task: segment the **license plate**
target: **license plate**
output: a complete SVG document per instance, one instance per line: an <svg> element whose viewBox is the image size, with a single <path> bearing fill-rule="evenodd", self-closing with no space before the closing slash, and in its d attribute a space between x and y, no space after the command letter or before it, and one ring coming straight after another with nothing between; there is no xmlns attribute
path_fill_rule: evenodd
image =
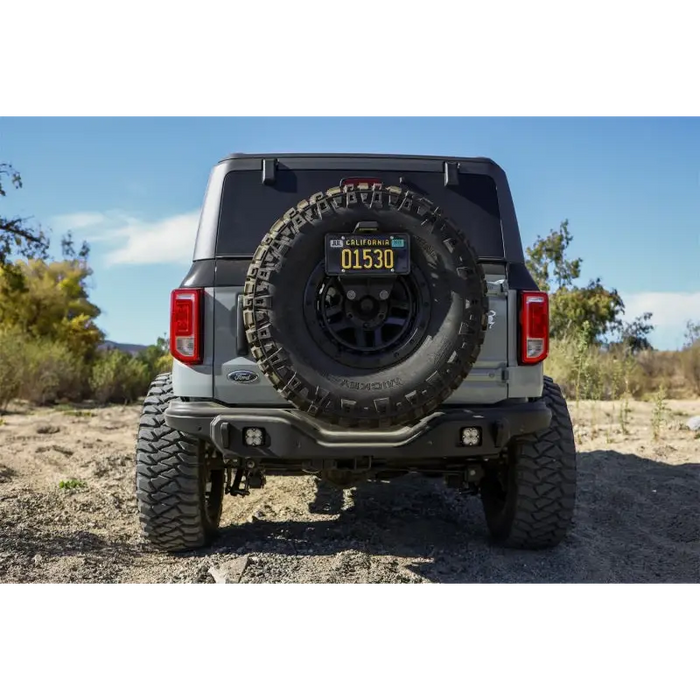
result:
<svg viewBox="0 0 700 700"><path fill-rule="evenodd" d="M383 275L404 275L410 273L410 239L408 234L328 234L325 243L325 256L326 274L332 276L360 275L364 276Z"/></svg>

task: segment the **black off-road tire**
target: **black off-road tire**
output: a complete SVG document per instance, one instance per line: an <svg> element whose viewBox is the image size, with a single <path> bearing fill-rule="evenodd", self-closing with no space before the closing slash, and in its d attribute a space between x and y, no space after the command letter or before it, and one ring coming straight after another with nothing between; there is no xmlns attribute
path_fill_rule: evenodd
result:
<svg viewBox="0 0 700 700"><path fill-rule="evenodd" d="M541 549L556 546L564 539L572 523L576 496L576 451L572 424L566 402L558 385L549 377L544 377L543 398L552 412L552 420L549 428L533 435L514 441L509 450L508 464L498 479L494 474L482 484L481 493L488 527L494 541L508 547L527 549Z"/></svg>
<svg viewBox="0 0 700 700"><path fill-rule="evenodd" d="M146 396L139 424L136 461L136 490L140 523L146 539L158 549L169 552L180 552L202 547L209 543L217 533L222 510L225 474L223 470L209 470L206 465L204 442L167 426L164 419L164 412L173 396L171 374L161 374L153 381Z"/></svg>
<svg viewBox="0 0 700 700"><path fill-rule="evenodd" d="M309 197L290 210L272 226L255 253L246 278L243 317L251 352L261 369L281 395L299 409L328 423L350 428L372 429L408 424L433 412L458 388L476 361L485 335L488 307L487 290L483 268L467 237L429 200L401 186L363 185L332 188ZM416 304L415 323L400 351L395 348L366 359L351 358L330 341L318 340L319 325L308 318L314 308L309 291L314 279L319 279L317 290L324 287L324 241L326 233L351 233L355 224L366 221L379 222L384 231L410 233Z"/></svg>

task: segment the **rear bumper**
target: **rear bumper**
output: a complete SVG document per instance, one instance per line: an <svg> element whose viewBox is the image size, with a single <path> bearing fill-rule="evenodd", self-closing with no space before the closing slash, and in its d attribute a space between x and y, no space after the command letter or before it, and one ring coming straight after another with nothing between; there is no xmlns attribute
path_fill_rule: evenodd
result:
<svg viewBox="0 0 700 700"><path fill-rule="evenodd" d="M300 461L314 459L341 459L367 457L392 461L484 456L498 454L512 438L536 432L550 426L551 412L543 401L519 403L503 403L487 407L461 407L441 410L413 425L392 430L372 431L338 429L324 425L297 410L229 407L215 402L188 402L173 400L165 412L165 420L168 426L186 433L209 439L224 456L265 460ZM481 428L481 444L474 446L461 445L461 430L464 426ZM245 445L243 435L246 428L264 429L265 441L261 447Z"/></svg>

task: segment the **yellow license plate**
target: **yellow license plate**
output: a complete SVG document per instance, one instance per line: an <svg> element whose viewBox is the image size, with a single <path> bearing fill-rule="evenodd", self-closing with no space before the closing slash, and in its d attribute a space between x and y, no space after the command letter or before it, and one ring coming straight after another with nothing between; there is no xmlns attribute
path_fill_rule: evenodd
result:
<svg viewBox="0 0 700 700"><path fill-rule="evenodd" d="M326 274L333 276L346 275L403 275L410 273L410 240L408 234L390 234L358 235L330 234L326 236L325 249Z"/></svg>

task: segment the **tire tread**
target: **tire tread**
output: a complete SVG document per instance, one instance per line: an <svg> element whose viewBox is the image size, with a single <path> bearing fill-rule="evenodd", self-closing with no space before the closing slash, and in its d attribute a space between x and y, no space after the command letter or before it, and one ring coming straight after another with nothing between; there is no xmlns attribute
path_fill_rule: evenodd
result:
<svg viewBox="0 0 700 700"><path fill-rule="evenodd" d="M203 514L200 491L201 447L198 440L165 425L164 412L173 396L171 374L160 374L152 383L144 402L138 430L136 465L136 491L140 524L145 538L158 549L169 552L185 551L203 546L210 540Z"/></svg>
<svg viewBox="0 0 700 700"><path fill-rule="evenodd" d="M556 546L564 539L572 524L576 499L576 450L572 423L566 402L558 385L549 377L544 377L543 398L552 412L552 421L549 428L519 441L516 449L515 470L515 499L512 517L506 527L492 533L499 542L508 547L527 549L541 549Z"/></svg>

